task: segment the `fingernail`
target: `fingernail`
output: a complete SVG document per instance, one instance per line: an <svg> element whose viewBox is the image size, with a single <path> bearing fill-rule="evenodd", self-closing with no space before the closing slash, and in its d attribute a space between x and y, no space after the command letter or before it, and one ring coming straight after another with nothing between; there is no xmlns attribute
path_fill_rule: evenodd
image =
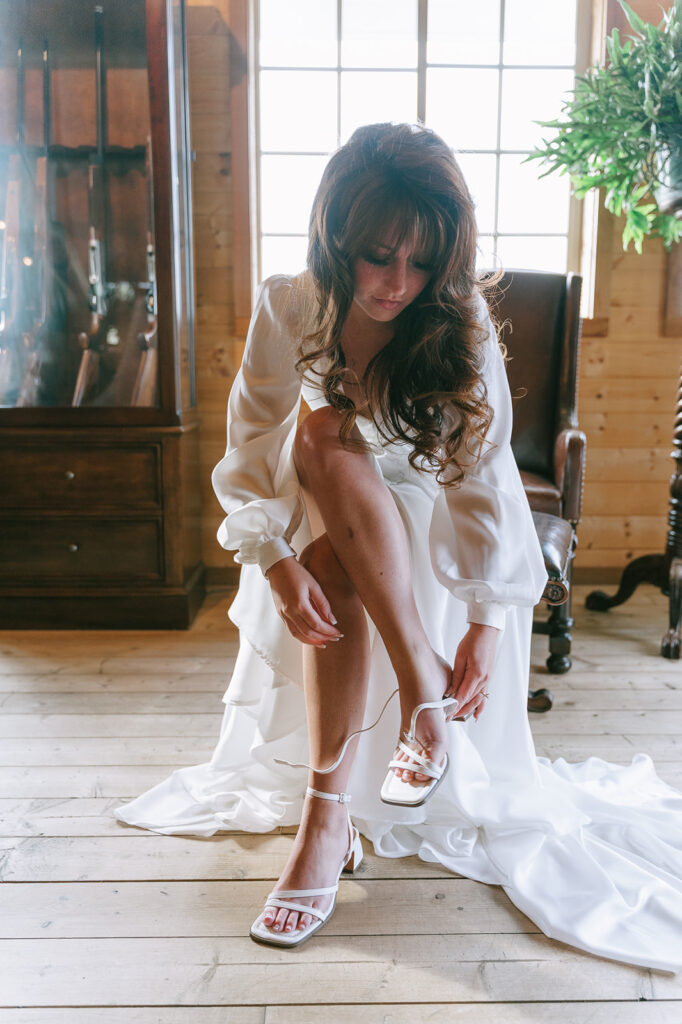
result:
<svg viewBox="0 0 682 1024"><path fill-rule="evenodd" d="M320 644L322 645L318 645L319 649L326 649L326 644Z"/></svg>
<svg viewBox="0 0 682 1024"><path fill-rule="evenodd" d="M331 614L329 620L330 622L335 625L337 624L337 619Z"/></svg>

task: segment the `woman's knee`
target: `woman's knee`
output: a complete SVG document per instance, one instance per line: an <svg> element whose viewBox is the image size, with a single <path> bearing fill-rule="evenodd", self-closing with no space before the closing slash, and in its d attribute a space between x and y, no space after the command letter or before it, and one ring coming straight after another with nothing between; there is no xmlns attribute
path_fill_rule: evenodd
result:
<svg viewBox="0 0 682 1024"><path fill-rule="evenodd" d="M358 597L354 586L337 557L332 547L327 534L325 533L311 542L301 553L298 560L315 578L325 592L332 591L345 597Z"/></svg>
<svg viewBox="0 0 682 1024"><path fill-rule="evenodd" d="M294 455L297 465L305 467L314 464L319 466L321 459L328 450L330 445L338 441L341 417L338 411L328 405L315 410L311 411L300 424L296 432L294 443Z"/></svg>

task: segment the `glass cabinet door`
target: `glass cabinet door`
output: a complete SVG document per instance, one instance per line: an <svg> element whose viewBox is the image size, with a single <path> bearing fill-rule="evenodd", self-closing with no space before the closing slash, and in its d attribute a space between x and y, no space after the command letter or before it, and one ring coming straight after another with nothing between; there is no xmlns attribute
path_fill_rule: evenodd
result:
<svg viewBox="0 0 682 1024"><path fill-rule="evenodd" d="M95 5L79 0L39 3L28 0L0 0L0 407L158 407L160 401L150 108L149 101L145 0L108 1Z"/></svg>

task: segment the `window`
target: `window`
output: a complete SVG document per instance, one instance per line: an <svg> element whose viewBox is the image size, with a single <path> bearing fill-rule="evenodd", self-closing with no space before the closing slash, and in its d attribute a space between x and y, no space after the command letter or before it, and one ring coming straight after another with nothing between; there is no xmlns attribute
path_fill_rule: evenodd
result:
<svg viewBox="0 0 682 1024"><path fill-rule="evenodd" d="M479 265L562 271L578 269L580 214L565 176L538 177L544 171L539 162L522 163L545 130L532 122L556 117L577 73L585 69L589 26L589 0L468 0L254 0L255 68L255 274L257 282L275 272L296 272L305 266L307 225L314 192L330 153L360 125L377 121L424 121L452 146L476 203L480 236Z"/></svg>

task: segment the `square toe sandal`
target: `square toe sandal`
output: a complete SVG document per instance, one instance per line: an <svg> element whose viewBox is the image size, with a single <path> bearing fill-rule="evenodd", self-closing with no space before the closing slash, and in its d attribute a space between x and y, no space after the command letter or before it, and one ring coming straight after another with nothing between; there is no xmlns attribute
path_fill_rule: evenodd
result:
<svg viewBox="0 0 682 1024"><path fill-rule="evenodd" d="M340 866L336 883L331 886L316 889L296 890L275 890L268 895L264 905L273 906L311 915L315 920L305 929L296 928L291 932L278 932L264 924L263 919L264 910L250 928L250 937L256 942L272 946L292 948L300 945L321 929L330 918L335 908L339 881L342 872L354 872L362 861L363 849L358 829L351 823L349 810L347 806L349 837L349 848ZM296 902L295 898L329 895L333 895L332 903L326 911ZM307 787L306 794L347 804L351 801L348 793L326 793Z"/></svg>
<svg viewBox="0 0 682 1024"><path fill-rule="evenodd" d="M412 713L409 731L403 733L398 745L403 752L408 755L409 760L405 761L393 759L389 762L389 769L380 792L380 798L384 803L409 807L421 806L433 795L445 775L449 765L449 760L446 753L443 765L438 765L408 745L417 741L415 731L417 716L424 708L445 708L459 701L451 697L442 700L422 703L417 706ZM411 782L405 781L394 773L393 768L397 768L427 775L431 779L427 783L415 780Z"/></svg>

